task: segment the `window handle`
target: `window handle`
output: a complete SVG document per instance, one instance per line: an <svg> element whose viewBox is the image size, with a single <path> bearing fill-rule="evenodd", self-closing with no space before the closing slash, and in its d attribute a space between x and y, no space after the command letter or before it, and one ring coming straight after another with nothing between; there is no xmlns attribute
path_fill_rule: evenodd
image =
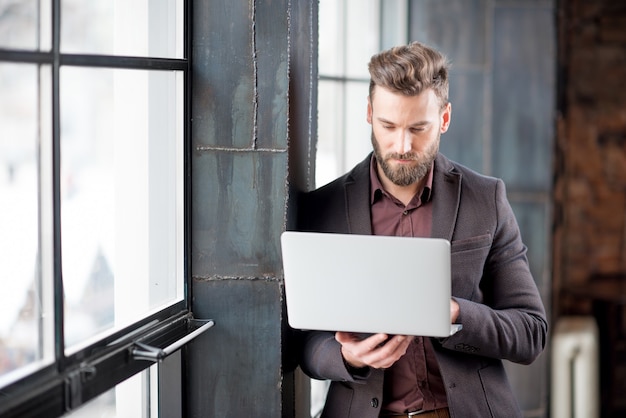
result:
<svg viewBox="0 0 626 418"><path fill-rule="evenodd" d="M196 325L200 325L196 329L164 348L160 348L139 342L134 342L131 352L134 360L144 360L156 362L160 362L168 356L198 336L206 331L214 325L214 320L205 320L191 319L190 322Z"/></svg>

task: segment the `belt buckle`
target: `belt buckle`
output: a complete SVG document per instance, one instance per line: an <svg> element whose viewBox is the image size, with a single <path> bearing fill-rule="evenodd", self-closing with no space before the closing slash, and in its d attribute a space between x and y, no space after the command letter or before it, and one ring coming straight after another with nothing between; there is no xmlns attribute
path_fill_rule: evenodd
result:
<svg viewBox="0 0 626 418"><path fill-rule="evenodd" d="M424 413L429 411L421 410L416 411L410 412L406 415L409 417L416 416Z"/></svg>

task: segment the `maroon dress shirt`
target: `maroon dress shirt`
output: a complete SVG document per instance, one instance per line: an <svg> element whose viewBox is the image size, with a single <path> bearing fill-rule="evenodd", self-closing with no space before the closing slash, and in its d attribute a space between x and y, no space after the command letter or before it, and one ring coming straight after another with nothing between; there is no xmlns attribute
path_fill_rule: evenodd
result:
<svg viewBox="0 0 626 418"><path fill-rule="evenodd" d="M430 338L416 337L409 346L406 354L391 367L385 371L384 378L382 412L402 413L420 410L431 410L447 407L446 393ZM377 175L376 161L373 156L370 167L372 229L374 235L421 237L429 237L431 233L432 217L432 204L431 200L433 172L431 168L425 185L406 206L397 199L385 191ZM405 260L384 260L384 262L405 262Z"/></svg>

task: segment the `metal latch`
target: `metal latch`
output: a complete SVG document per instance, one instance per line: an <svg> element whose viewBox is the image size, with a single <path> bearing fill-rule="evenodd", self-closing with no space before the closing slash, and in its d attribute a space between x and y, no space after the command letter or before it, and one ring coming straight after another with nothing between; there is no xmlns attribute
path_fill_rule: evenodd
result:
<svg viewBox="0 0 626 418"><path fill-rule="evenodd" d="M83 384L89 381L95 377L97 373L96 367L92 366L85 366L68 374L65 381L66 390L65 391L65 398L66 410L71 410L79 406L83 403L82 398L82 392Z"/></svg>
<svg viewBox="0 0 626 418"><path fill-rule="evenodd" d="M134 342L131 352L134 360L144 360L156 362L160 362L165 358L199 335L203 333L213 326L215 321L211 320L200 320L194 319L193 322L204 323L201 326L168 346L164 348L155 347L141 342Z"/></svg>

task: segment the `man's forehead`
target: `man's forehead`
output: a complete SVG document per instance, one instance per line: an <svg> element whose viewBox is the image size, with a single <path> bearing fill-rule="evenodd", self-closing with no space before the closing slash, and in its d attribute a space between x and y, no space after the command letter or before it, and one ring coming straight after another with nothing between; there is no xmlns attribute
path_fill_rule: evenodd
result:
<svg viewBox="0 0 626 418"><path fill-rule="evenodd" d="M415 114L417 119L425 119L417 115L426 113L436 115L440 114L440 106L437 98L431 88L417 95L407 96L400 93L393 92L387 89L381 88L370 98L372 108L375 112L377 118L385 118L391 120L399 114L405 113L408 114Z"/></svg>

